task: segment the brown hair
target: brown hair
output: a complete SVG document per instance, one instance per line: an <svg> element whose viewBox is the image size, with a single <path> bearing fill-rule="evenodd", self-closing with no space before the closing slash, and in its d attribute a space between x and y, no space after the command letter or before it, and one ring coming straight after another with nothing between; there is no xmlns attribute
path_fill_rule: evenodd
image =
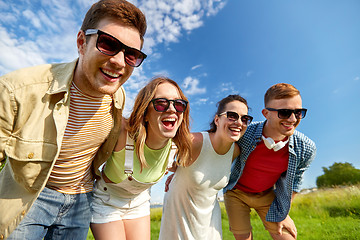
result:
<svg viewBox="0 0 360 240"><path fill-rule="evenodd" d="M270 100L277 99L281 99L290 98L295 96L300 95L300 94L299 90L294 87L293 85L285 83L279 83L270 87L265 94L264 98L264 102L265 106L266 107Z"/></svg>
<svg viewBox="0 0 360 240"><path fill-rule="evenodd" d="M247 102L244 98L239 95L228 95L228 96L224 98L217 103L217 111L215 115L218 115L222 113L225 109L227 104L234 101L239 101L245 104L249 110L249 108ZM217 128L217 127L215 123L214 118L210 124L210 130L209 128L208 132L216 132Z"/></svg>
<svg viewBox="0 0 360 240"><path fill-rule="evenodd" d="M100 0L92 5L86 14L81 27L81 30L86 31L84 30L90 29L97 28L98 24L102 19L107 18L114 18L120 20L125 26L132 27L136 28L139 32L142 44L143 43L146 30L147 27L145 15L136 6L125 0Z"/></svg>
<svg viewBox="0 0 360 240"><path fill-rule="evenodd" d="M129 134L136 142L135 146L137 155L140 161L141 169L145 166L147 166L143 151L147 134L147 124L145 120L147 112L147 109L151 101L154 97L158 86L163 83L167 82L173 85L177 88L182 99L187 101L187 99L180 88L176 82L168 78L164 77L157 77L152 80L144 87L140 91L137 96L135 100L134 107L129 119L127 129ZM188 106L183 114L183 119L181 124L179 127L173 140L177 147L177 163L181 166L187 166L191 158L191 137L189 127L189 120L190 110Z"/></svg>

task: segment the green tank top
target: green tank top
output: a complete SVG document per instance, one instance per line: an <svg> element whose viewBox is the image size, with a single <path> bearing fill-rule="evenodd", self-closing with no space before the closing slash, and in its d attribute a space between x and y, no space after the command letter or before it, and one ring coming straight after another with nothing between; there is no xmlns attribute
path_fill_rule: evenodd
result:
<svg viewBox="0 0 360 240"><path fill-rule="evenodd" d="M144 167L142 172L140 174L140 162L136 154L136 150L133 151L133 173L132 175L137 181L147 183L153 182L157 181L160 177L162 177L167 167L167 160L170 153L172 140L171 142L170 138L168 142L162 149L155 150L151 149L145 145L144 148L144 155L148 165L148 167ZM125 148L117 152L113 151L112 154L107 161L104 170L105 175L114 183L119 183L128 177L124 172L125 156Z"/></svg>

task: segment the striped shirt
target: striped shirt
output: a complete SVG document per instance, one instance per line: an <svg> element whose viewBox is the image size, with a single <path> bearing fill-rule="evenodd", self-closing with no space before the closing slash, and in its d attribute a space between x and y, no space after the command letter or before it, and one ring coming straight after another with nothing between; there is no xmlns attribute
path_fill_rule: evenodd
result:
<svg viewBox="0 0 360 240"><path fill-rule="evenodd" d="M70 91L70 104L69 117L63 139L59 156L53 168L46 186L63 193L72 194L84 193L92 191L93 183L93 178L91 168L93 159L97 151L108 135L112 126L112 116L111 112L112 102L112 98L109 94L99 98L89 96L82 92L72 83Z"/></svg>
<svg viewBox="0 0 360 240"><path fill-rule="evenodd" d="M275 198L270 207L265 220L272 222L279 222L285 219L290 210L292 191L297 192L299 191L304 172L308 169L316 154L316 147L314 142L303 134L295 130L293 135L290 136L288 145L289 157L288 167L286 173L277 180L274 191L275 195ZM223 190L224 194L229 190L233 189L243 172L247 159L250 154L256 147L258 143L262 141L262 131L266 121L262 122L257 122L250 124L242 138L238 141L241 151L241 153L232 164L231 173L228 185Z"/></svg>

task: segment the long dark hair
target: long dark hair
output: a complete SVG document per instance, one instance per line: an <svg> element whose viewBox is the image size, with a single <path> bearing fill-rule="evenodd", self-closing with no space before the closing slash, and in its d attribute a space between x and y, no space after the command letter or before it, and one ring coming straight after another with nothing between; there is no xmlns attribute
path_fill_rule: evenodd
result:
<svg viewBox="0 0 360 240"><path fill-rule="evenodd" d="M233 95L229 95L221 100L217 103L217 111L215 115L218 115L224 112L226 105L231 102L235 101L239 101L245 104L249 110L249 108L247 102L244 98L239 95L235 94ZM217 128L217 127L213 119L211 123L210 124L210 129L206 131L210 132L208 133L215 132L216 132ZM215 116L214 117L215 119Z"/></svg>

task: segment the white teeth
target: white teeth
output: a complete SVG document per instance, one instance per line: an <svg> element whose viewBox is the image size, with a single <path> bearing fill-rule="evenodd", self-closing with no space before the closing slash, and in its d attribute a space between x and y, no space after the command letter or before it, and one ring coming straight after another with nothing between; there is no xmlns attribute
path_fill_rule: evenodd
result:
<svg viewBox="0 0 360 240"><path fill-rule="evenodd" d="M177 120L174 118L166 118L161 121L169 121L174 122Z"/></svg>
<svg viewBox="0 0 360 240"><path fill-rule="evenodd" d="M230 130L240 132L241 130L242 129L236 128L230 128Z"/></svg>
<svg viewBox="0 0 360 240"><path fill-rule="evenodd" d="M114 78L117 78L121 75L119 74L118 74L108 71L104 69L102 69L104 73Z"/></svg>

